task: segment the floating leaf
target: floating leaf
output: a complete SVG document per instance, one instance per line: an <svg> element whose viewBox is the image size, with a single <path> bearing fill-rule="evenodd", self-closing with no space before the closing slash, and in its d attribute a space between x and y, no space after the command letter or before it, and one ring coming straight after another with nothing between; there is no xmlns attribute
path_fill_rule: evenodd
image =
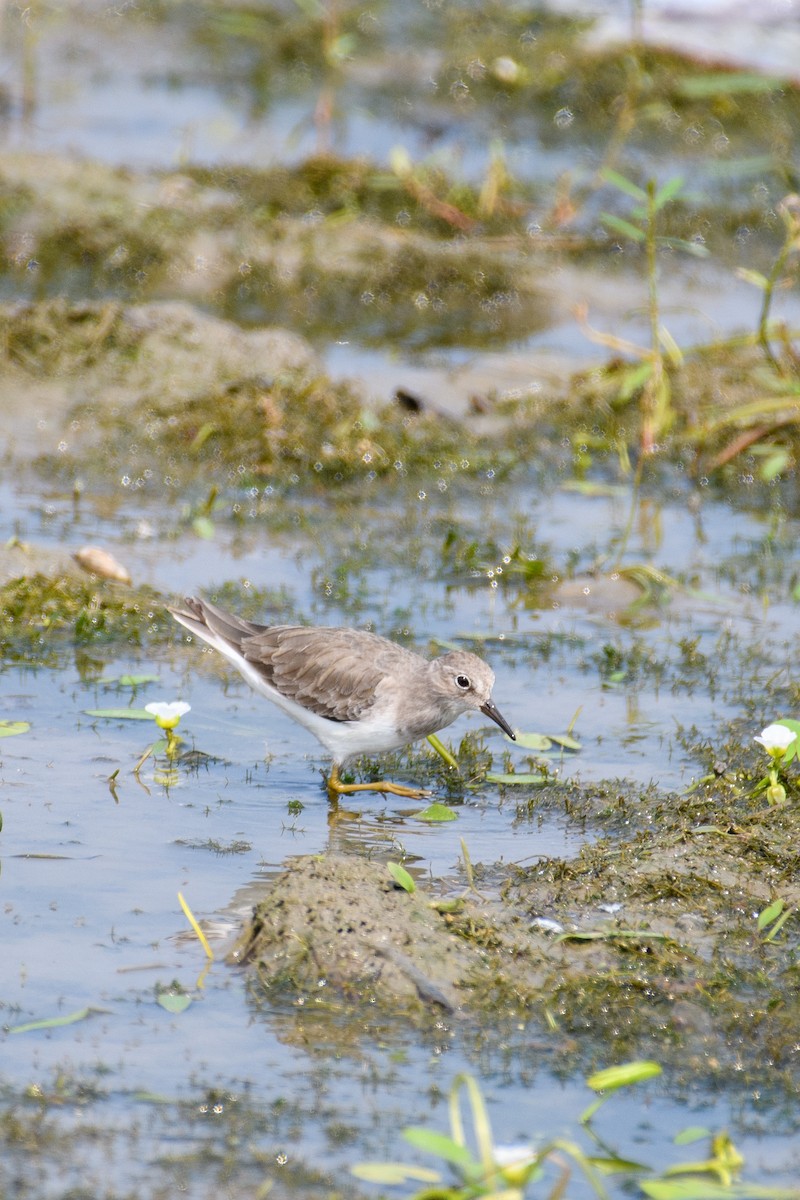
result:
<svg viewBox="0 0 800 1200"><path fill-rule="evenodd" d="M425 809L415 814L419 819L431 822L444 822L456 820L458 816L452 809L445 805L437 802L434 802Z"/></svg>
<svg viewBox="0 0 800 1200"><path fill-rule="evenodd" d="M159 676L152 674L142 674L138 675L124 674L117 677L113 676L105 676L98 680L100 684L108 686L113 684L124 687L136 687L150 683L156 683L160 681Z"/></svg>
<svg viewBox="0 0 800 1200"><path fill-rule="evenodd" d="M173 1014L178 1015L186 1010L192 1002L192 997L186 993L164 992L160 992L157 996L157 1003L168 1012Z"/></svg>
<svg viewBox="0 0 800 1200"><path fill-rule="evenodd" d="M700 1126L690 1126L678 1132L673 1139L674 1145L687 1145L712 1136L710 1128Z"/></svg>
<svg viewBox="0 0 800 1200"><path fill-rule="evenodd" d="M82 1021L94 1013L107 1013L111 1010L91 1006L87 1006L79 1010L63 1016L47 1018L12 1027L7 1030L9 1034L23 1033L66 1026Z"/></svg>
<svg viewBox="0 0 800 1200"><path fill-rule="evenodd" d="M550 749L552 745L552 739L547 735L533 732L529 733L515 731L515 744L521 748L542 752ZM511 739L507 737L506 740L511 742Z"/></svg>
<svg viewBox="0 0 800 1200"><path fill-rule="evenodd" d="M551 734L550 737L553 742L568 750L578 751L582 749L582 745L580 742L569 735Z"/></svg>
<svg viewBox="0 0 800 1200"><path fill-rule="evenodd" d="M142 720L153 721L152 715L145 710L141 709L125 707L100 709L84 710L85 714L94 717L113 719L121 719Z"/></svg>
<svg viewBox="0 0 800 1200"><path fill-rule="evenodd" d="M416 892L416 884L413 878L406 869L399 864L392 862L387 862L387 868L390 874L397 885L410 894Z"/></svg>
<svg viewBox="0 0 800 1200"><path fill-rule="evenodd" d="M30 723L25 721L20 721L0 720L0 738L14 736L28 732L30 728Z"/></svg>
<svg viewBox="0 0 800 1200"><path fill-rule="evenodd" d="M800 1193L796 1188L788 1189L779 1187L763 1186L748 1184L721 1184L699 1179L669 1181L665 1180L639 1181L638 1186L644 1194L652 1200L798 1200Z"/></svg>

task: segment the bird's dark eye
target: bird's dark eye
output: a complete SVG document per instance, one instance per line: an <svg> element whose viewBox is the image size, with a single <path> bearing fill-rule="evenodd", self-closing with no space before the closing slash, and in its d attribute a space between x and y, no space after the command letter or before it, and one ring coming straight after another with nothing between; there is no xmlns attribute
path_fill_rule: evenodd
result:
<svg viewBox="0 0 800 1200"><path fill-rule="evenodd" d="M468 677L462 674L456 676L456 683L459 688L463 690L468 690L471 685L470 681Z"/></svg>

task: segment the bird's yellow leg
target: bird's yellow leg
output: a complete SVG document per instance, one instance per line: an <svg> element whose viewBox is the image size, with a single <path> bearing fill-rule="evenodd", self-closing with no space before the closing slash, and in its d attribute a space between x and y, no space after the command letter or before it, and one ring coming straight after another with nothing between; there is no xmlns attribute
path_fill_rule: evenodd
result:
<svg viewBox="0 0 800 1200"><path fill-rule="evenodd" d="M424 789L407 787L387 781L379 781L367 783L357 783L347 784L342 782L339 776L338 766L334 763L327 781L327 789L331 797L363 791L373 791L390 794L412 799L422 799L432 794Z"/></svg>

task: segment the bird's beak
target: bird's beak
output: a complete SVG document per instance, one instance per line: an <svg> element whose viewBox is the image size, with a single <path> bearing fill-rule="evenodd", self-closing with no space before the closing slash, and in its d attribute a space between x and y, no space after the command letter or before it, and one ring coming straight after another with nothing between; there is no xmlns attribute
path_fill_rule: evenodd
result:
<svg viewBox="0 0 800 1200"><path fill-rule="evenodd" d="M515 734L508 723L491 700L487 700L480 708L481 712L492 719L512 740L516 740Z"/></svg>

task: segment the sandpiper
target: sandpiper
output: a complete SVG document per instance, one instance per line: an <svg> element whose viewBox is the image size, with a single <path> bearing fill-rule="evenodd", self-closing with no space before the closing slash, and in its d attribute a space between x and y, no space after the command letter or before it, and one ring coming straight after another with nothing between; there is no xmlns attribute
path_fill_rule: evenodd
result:
<svg viewBox="0 0 800 1200"><path fill-rule="evenodd" d="M350 758L393 750L438 731L467 711L478 711L491 718L512 740L516 735L490 698L495 674L483 660L468 651L455 651L431 660L371 632L349 628L263 625L224 612L206 600L187 596L184 608L168 608L176 620L232 662L252 687L313 733L334 758L326 786L332 795L372 790L417 799L425 792L386 781L347 784L340 781L340 769Z"/></svg>

